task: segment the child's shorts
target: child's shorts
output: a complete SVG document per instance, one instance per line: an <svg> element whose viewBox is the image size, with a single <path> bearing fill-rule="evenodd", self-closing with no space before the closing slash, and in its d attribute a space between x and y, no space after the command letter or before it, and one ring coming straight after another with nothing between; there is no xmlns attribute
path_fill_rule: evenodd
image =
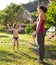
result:
<svg viewBox="0 0 56 65"><path fill-rule="evenodd" d="M16 40L18 40L18 37L12 37Z"/></svg>

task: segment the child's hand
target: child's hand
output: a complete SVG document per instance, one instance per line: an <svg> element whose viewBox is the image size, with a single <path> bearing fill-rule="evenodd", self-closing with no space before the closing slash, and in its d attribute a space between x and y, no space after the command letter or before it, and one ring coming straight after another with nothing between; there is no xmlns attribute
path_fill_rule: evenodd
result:
<svg viewBox="0 0 56 65"><path fill-rule="evenodd" d="M7 26L8 27L10 27L8 23Z"/></svg>

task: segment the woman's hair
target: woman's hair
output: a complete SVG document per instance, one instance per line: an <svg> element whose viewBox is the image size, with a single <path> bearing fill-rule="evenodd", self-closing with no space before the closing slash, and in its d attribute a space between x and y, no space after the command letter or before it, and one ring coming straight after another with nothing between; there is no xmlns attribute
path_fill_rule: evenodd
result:
<svg viewBox="0 0 56 65"><path fill-rule="evenodd" d="M47 8L43 6L39 6L39 9L41 9L46 13L47 12Z"/></svg>

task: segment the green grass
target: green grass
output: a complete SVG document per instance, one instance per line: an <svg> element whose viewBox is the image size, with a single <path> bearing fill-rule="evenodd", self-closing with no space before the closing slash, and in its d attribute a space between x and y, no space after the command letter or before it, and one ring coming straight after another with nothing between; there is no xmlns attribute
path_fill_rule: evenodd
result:
<svg viewBox="0 0 56 65"><path fill-rule="evenodd" d="M19 33L19 52L15 53L14 51L13 53L13 38L12 34L2 33L0 33L0 65L51 65L52 59L54 64L56 60L56 56L55 58L56 54L55 56L56 52L55 53L56 49L56 43L55 45L56 42L54 41L52 41L52 43L49 41L51 44L50 45L46 45L45 47L46 51L48 51L46 55L44 61L46 61L42 64L34 61L39 58L38 54L37 53L38 49L37 51L37 45L34 44L33 40L31 35L26 34L22 34L20 35Z"/></svg>

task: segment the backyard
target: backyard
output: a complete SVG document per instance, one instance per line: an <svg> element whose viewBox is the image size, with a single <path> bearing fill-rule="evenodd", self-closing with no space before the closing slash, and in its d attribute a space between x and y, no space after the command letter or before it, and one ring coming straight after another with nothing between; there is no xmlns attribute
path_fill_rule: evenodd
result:
<svg viewBox="0 0 56 65"><path fill-rule="evenodd" d="M0 33L0 65L56 65L56 40L55 42L56 38L54 37L51 39L49 39L50 35L54 34L52 33L47 33L45 41L45 56L44 63L39 63L34 61L37 60L39 58L38 53L38 48L37 44L34 43L33 39L31 34L19 34L19 51L18 52L14 52L13 49L13 39L11 38L13 38L12 34L4 33Z"/></svg>

